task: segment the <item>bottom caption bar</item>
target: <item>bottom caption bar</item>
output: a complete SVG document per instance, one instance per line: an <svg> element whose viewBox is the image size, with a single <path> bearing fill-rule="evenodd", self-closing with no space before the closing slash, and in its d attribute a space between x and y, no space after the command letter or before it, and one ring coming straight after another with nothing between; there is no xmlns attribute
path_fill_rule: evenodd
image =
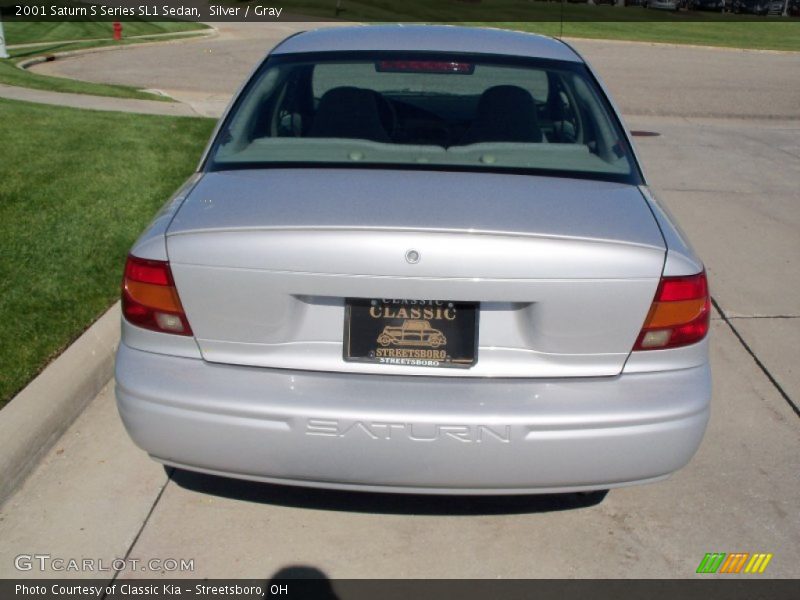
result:
<svg viewBox="0 0 800 600"><path fill-rule="evenodd" d="M762 598L773 600L797 599L798 580L736 579L688 580L434 580L328 579L323 576L311 579L223 580L83 580L78 579L0 580L0 599L71 600L95 599L106 600L138 600L186 598L203 599L233 598L244 600L259 600L269 598L293 598L319 600L349 600L450 599L566 600L646 598L650 600L707 600L711 598L724 598L728 600L748 600Z"/></svg>

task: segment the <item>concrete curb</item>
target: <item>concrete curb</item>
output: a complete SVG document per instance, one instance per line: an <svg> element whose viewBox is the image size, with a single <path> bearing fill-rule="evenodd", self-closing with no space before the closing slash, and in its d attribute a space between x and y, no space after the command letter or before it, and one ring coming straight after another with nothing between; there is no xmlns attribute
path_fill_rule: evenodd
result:
<svg viewBox="0 0 800 600"><path fill-rule="evenodd" d="M0 411L0 438L3 442L3 451L0 455L0 503L6 500L89 403L113 376L114 354L120 338L120 306L117 302L99 319Z"/></svg>
<svg viewBox="0 0 800 600"><path fill-rule="evenodd" d="M46 41L9 45L6 48L10 50L16 49L35 48L39 46L47 46L61 43L65 44L86 42L105 41L109 39L107 36L102 38L76 39ZM150 34L127 36L122 36L126 39L135 39L133 40L181 36L185 36L189 37L202 33L204 29L196 29L176 32L169 32L154 34ZM215 28L207 24L211 29Z"/></svg>
<svg viewBox="0 0 800 600"><path fill-rule="evenodd" d="M570 42L608 42L623 45L641 45L658 46L695 49L723 51L728 52L746 52L770 54L781 54L790 55L799 53L795 50L788 50L749 48L696 44L639 40L609 39L599 38L581 37L563 36L563 40Z"/></svg>
<svg viewBox="0 0 800 600"><path fill-rule="evenodd" d="M217 37L219 33L218 29L210 26L207 30L196 30L190 33L178 34L166 34L169 35L180 35L183 37L166 40L162 40L154 39L150 41L139 42L132 44L102 46L48 53L44 55L35 56L27 59L23 59L16 62L16 66L21 69L27 70L32 66L45 62L87 54L124 50L129 48L144 47L155 45L166 45L182 43L189 41ZM137 36L129 39L145 39L146 36Z"/></svg>

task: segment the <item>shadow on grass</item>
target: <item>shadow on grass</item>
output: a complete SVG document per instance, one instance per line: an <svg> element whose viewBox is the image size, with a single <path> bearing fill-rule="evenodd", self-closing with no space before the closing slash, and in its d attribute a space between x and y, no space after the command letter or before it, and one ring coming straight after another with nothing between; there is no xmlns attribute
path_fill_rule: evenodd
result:
<svg viewBox="0 0 800 600"><path fill-rule="evenodd" d="M55 43L51 45L40 45L24 48L14 49L10 51L12 59L24 59L40 55L45 55L56 52L72 49L74 44L67 42L62 43Z"/></svg>
<svg viewBox="0 0 800 600"><path fill-rule="evenodd" d="M179 469L165 468L173 481L185 489L204 494L250 502L297 508L349 512L360 512L378 514L425 515L451 515L462 516L541 513L571 510L595 506L601 503L607 494L607 490L583 493L495 496L482 496L403 494L343 491L279 485L247 481L202 474Z"/></svg>

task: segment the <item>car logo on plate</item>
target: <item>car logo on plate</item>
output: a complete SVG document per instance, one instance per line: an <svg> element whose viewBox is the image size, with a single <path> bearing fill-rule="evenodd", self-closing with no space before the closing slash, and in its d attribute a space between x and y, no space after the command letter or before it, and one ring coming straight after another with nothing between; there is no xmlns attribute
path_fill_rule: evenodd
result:
<svg viewBox="0 0 800 600"><path fill-rule="evenodd" d="M376 342L385 348L391 345L404 346L417 346L433 348L438 348L446 344L446 337L441 331L432 327L429 321L414 319L405 319L400 326L387 325L379 335Z"/></svg>
<svg viewBox="0 0 800 600"><path fill-rule="evenodd" d="M411 249L406 252L405 257L406 261L411 264L415 264L419 262L421 257L420 258L420 254L417 250Z"/></svg>

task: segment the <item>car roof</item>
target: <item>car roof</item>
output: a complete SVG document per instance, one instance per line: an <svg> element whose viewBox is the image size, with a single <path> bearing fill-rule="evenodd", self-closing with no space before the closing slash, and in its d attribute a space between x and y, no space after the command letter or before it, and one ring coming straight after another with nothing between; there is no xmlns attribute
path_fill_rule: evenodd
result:
<svg viewBox="0 0 800 600"><path fill-rule="evenodd" d="M476 53L550 59L574 62L583 62L580 56L567 45L557 39L535 34L497 29L442 25L413 25L392 24L322 28L293 35L281 43L270 53L283 55L299 53L347 51L430 51Z"/></svg>

